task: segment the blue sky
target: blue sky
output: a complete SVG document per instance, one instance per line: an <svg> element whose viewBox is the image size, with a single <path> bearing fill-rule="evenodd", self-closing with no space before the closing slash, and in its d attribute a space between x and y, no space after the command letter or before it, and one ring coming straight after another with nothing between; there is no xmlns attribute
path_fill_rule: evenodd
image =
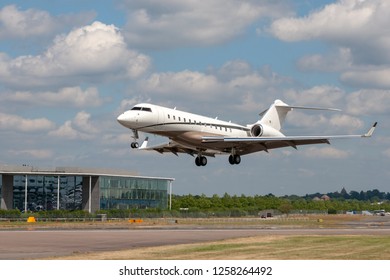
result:
<svg viewBox="0 0 390 280"><path fill-rule="evenodd" d="M274 194L279 195L337 191L344 187L349 191L377 188L389 192L390 137L389 133L390 95L390 55L388 51L390 44L390 2L385 0L293 1L218 0L202 1L165 0L69 1L64 6L61 1L37 1L1 1L0 13L0 164L18 165L25 164L42 167L68 166L97 167L130 170L141 175L175 177L174 193L185 194ZM245 124L254 123L258 118L258 113L267 108L277 98L289 104L341 108L341 113L295 111L289 114L283 132L288 135L307 135L363 133L377 120L379 125L372 139L334 141L331 145L300 147L297 152L291 148L244 156L239 166L230 166L225 156L210 159L207 167L197 168L191 156L161 155L157 153L130 150L131 133L116 122L116 117L136 103L149 102ZM163 138L151 136L152 145L166 142Z"/></svg>

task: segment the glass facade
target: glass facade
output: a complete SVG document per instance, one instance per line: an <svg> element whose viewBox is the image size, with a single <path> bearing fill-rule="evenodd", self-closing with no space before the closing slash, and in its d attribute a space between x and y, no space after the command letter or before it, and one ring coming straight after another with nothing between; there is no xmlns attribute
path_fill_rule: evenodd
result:
<svg viewBox="0 0 390 280"><path fill-rule="evenodd" d="M54 176L32 175L27 175L27 210L32 211L63 209L81 210L82 205L82 176ZM13 208L23 210L25 209L26 195L26 176L20 175L15 175L14 179L13 204ZM59 207L56 206L59 202Z"/></svg>
<svg viewBox="0 0 390 280"><path fill-rule="evenodd" d="M148 208L157 208L166 209L168 202L168 187L169 181L161 179L114 177L100 177L99 183L100 187L100 209L124 209L139 208L143 209Z"/></svg>
<svg viewBox="0 0 390 280"><path fill-rule="evenodd" d="M58 209L75 210L83 209L83 195L88 195L89 181L84 183L85 189L83 193L83 176L68 175L66 176L41 175L13 175L13 191L12 206L14 209L25 210L26 202L28 211L54 210ZM140 209L155 208L166 209L168 206L169 189L170 179L106 176L99 176L99 204L100 209L129 209L136 208ZM2 176L0 176L0 202L1 200ZM84 176L88 181L90 176ZM84 200L89 200L85 197Z"/></svg>

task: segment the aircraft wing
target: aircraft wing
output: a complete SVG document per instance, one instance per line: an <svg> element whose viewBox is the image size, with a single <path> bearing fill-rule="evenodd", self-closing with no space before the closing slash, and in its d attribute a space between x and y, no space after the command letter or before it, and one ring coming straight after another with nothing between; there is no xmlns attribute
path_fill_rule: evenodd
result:
<svg viewBox="0 0 390 280"><path fill-rule="evenodd" d="M233 148L235 148L238 154L243 155L251 153L260 151L264 151L268 152L268 150L277 148L288 147L292 147L296 149L298 145L319 144L330 144L329 140L337 139L356 138L367 137L371 137L377 124L376 122L370 129L367 133L360 135L344 135L322 136L296 136L274 137L235 137L213 136L208 136L202 137L202 142L217 146L221 146Z"/></svg>
<svg viewBox="0 0 390 280"><path fill-rule="evenodd" d="M162 154L165 153L169 152L175 154L177 157L179 153L183 153L188 154L192 156L196 156L198 155L200 151L194 148L195 147L185 146L174 141L170 141L170 142L158 145L147 147L148 139L147 137L139 149L140 150L153 150L158 152ZM215 157L215 154L221 154L221 152L212 150L204 150L206 151L201 151L202 155L207 156Z"/></svg>

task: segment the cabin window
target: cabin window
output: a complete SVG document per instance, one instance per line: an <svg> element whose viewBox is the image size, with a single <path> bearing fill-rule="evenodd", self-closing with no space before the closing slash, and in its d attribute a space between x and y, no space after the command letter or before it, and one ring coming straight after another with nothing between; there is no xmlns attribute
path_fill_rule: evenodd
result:
<svg viewBox="0 0 390 280"><path fill-rule="evenodd" d="M181 121L181 117L178 117L178 120Z"/></svg>
<svg viewBox="0 0 390 280"><path fill-rule="evenodd" d="M170 119L170 114L168 114L168 119Z"/></svg>
<svg viewBox="0 0 390 280"><path fill-rule="evenodd" d="M184 122L186 122L186 118L184 118Z"/></svg>
<svg viewBox="0 0 390 280"><path fill-rule="evenodd" d="M175 120L176 119L174 115L173 116L173 120Z"/></svg>
<svg viewBox="0 0 390 280"><path fill-rule="evenodd" d="M191 123L191 119L189 119L189 123Z"/></svg>

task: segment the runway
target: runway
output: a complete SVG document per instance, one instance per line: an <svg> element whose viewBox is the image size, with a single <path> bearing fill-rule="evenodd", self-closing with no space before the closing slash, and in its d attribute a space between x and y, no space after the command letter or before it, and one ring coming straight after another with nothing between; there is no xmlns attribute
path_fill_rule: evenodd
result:
<svg viewBox="0 0 390 280"><path fill-rule="evenodd" d="M159 229L125 229L115 230L111 229L103 230L16 230L0 231L0 259L7 260L32 259L39 259L48 258L54 256L64 256L76 253L108 251L114 251L135 248L167 245L186 244L221 240L242 237L280 235L390 235L390 228L371 228L323 229L319 228L315 229L286 229L280 228L258 229L217 229L201 228L179 229L175 228Z"/></svg>

